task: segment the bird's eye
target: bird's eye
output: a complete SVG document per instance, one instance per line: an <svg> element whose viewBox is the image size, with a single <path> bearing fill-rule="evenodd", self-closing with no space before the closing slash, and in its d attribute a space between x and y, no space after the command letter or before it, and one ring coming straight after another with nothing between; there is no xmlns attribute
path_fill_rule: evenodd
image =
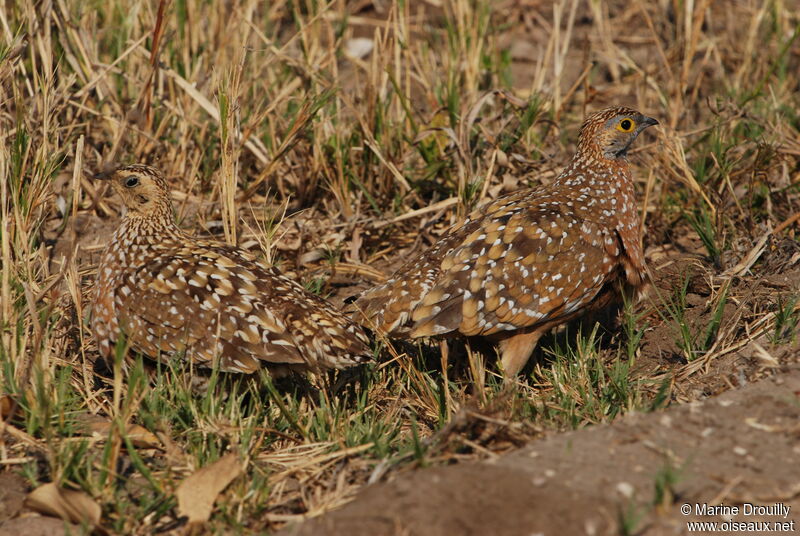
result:
<svg viewBox="0 0 800 536"><path fill-rule="evenodd" d="M630 132L635 128L635 123L632 119L626 118L621 121L617 124L617 129L623 132Z"/></svg>
<svg viewBox="0 0 800 536"><path fill-rule="evenodd" d="M125 181L125 186L129 188L136 187L139 183L139 179L137 176L133 175L128 177L127 177Z"/></svg>

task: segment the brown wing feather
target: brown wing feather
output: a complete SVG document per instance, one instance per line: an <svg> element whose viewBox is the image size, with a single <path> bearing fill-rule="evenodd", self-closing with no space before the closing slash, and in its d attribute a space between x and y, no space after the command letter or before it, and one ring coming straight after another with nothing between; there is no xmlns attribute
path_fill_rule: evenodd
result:
<svg viewBox="0 0 800 536"><path fill-rule="evenodd" d="M263 275L233 262L229 257L210 249L202 251L181 249L161 257L156 257L131 274L117 292L121 324L135 349L152 356L162 353L183 352L200 364L207 365L217 356L222 357L221 369L251 372L259 367L258 360L286 364L304 364L305 360L288 334L284 323L264 305L264 296L259 294L266 281Z"/></svg>
<svg viewBox="0 0 800 536"><path fill-rule="evenodd" d="M135 349L152 356L165 352L183 352L201 364L208 365L216 356L221 358L220 369L226 371L253 372L264 362L314 368L318 365L339 366L365 359L369 354L367 338L348 319L325 302L240 250L202 243L183 248L169 248L169 255L154 257L130 275L116 291L121 323Z"/></svg>
<svg viewBox="0 0 800 536"><path fill-rule="evenodd" d="M450 229L445 236L421 255L404 264L384 283L366 291L356 301L353 306L353 315L361 323L377 331L391 335L407 335L410 329L409 324L411 313L437 282L441 274L441 259L463 243L463 241L479 223L470 218L460 225Z"/></svg>
<svg viewBox="0 0 800 536"><path fill-rule="evenodd" d="M370 318L378 318L391 334L406 333L413 337L441 335L456 331L466 335L487 335L549 322L568 315L591 301L608 281L616 276L617 259L620 253L619 238L608 234L601 225L577 220L566 199L549 196L545 189L521 191L498 199L473 213L465 224L438 243L419 260L400 269L386 284L369 292L357 301ZM403 291L407 292L402 301L396 297Z"/></svg>

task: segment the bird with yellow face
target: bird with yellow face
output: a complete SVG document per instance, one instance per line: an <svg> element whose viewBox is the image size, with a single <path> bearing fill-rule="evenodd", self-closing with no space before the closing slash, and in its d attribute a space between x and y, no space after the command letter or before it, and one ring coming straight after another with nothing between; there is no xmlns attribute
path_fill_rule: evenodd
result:
<svg viewBox="0 0 800 536"><path fill-rule="evenodd" d="M569 164L552 183L503 196L481 206L448 232L428 250L404 264L386 282L362 294L354 304L353 317L366 326L392 337L410 338L459 335L484 337L498 344L505 378L513 378L526 364L540 337L547 331L591 311L603 308L620 297L621 293L642 288L646 272L639 234L640 221L635 202L634 184L627 158L628 149L641 132L659 122L628 107L611 107L589 115L580 130L576 152Z"/></svg>

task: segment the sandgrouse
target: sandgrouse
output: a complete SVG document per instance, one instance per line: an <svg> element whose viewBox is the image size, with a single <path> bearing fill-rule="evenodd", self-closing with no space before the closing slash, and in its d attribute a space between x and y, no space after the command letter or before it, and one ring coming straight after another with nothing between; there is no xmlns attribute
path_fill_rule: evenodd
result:
<svg viewBox="0 0 800 536"><path fill-rule="evenodd" d="M191 237L175 225L166 181L158 170L144 165L129 165L95 177L109 181L114 190L121 196L127 212L102 256L94 293L92 328L101 355L108 359L122 331L131 349L156 359L175 354L204 367L212 367L217 359L220 371L251 373L265 365L270 371L341 369L367 360L371 357L366 336L362 329L324 300L314 295L242 249Z"/></svg>
<svg viewBox="0 0 800 536"><path fill-rule="evenodd" d="M625 154L640 132L658 122L628 107L611 107L588 116L580 131L576 155L560 175L550 184L509 194L479 207L419 257L406 263L386 282L362 294L355 302L355 319L389 336L408 338L455 335L484 336L499 344L503 373L507 379L515 376L527 362L542 334L592 309L602 308L620 296L620 290L639 290L645 283L645 265L639 237L640 221L635 204L634 186Z"/></svg>

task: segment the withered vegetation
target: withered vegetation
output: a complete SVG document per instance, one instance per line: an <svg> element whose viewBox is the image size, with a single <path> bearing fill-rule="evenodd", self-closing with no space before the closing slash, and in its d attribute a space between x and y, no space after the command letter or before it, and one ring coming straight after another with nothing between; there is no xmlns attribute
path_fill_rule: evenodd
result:
<svg viewBox="0 0 800 536"><path fill-rule="evenodd" d="M422 466L497 455L537 437L719 393L797 362L800 309L800 14L786 1L687 2L423 0L157 2L25 1L0 6L0 260L0 465L23 476L32 488L53 481L63 490L80 490L103 509L99 525L112 533L143 534L180 529L185 523L175 495L183 479L235 451L244 473L220 493L209 526L214 530L264 531L343 505L364 485ZM90 290L100 252L119 220L120 201L89 176L111 165L138 162L159 166L168 178L181 228L250 249L335 303L386 277L400 262L426 247L479 202L551 180L569 160L585 113L613 103L633 106L662 122L641 138L631 156L643 218L643 239L655 285L647 301L629 305L602 326L573 326L546 339L514 389L504 390L491 348L453 344L446 374L440 368L439 345L376 342L377 365L330 377L232 377L211 372L200 386L183 367L135 358L124 375L120 361L102 368L88 328Z"/></svg>

